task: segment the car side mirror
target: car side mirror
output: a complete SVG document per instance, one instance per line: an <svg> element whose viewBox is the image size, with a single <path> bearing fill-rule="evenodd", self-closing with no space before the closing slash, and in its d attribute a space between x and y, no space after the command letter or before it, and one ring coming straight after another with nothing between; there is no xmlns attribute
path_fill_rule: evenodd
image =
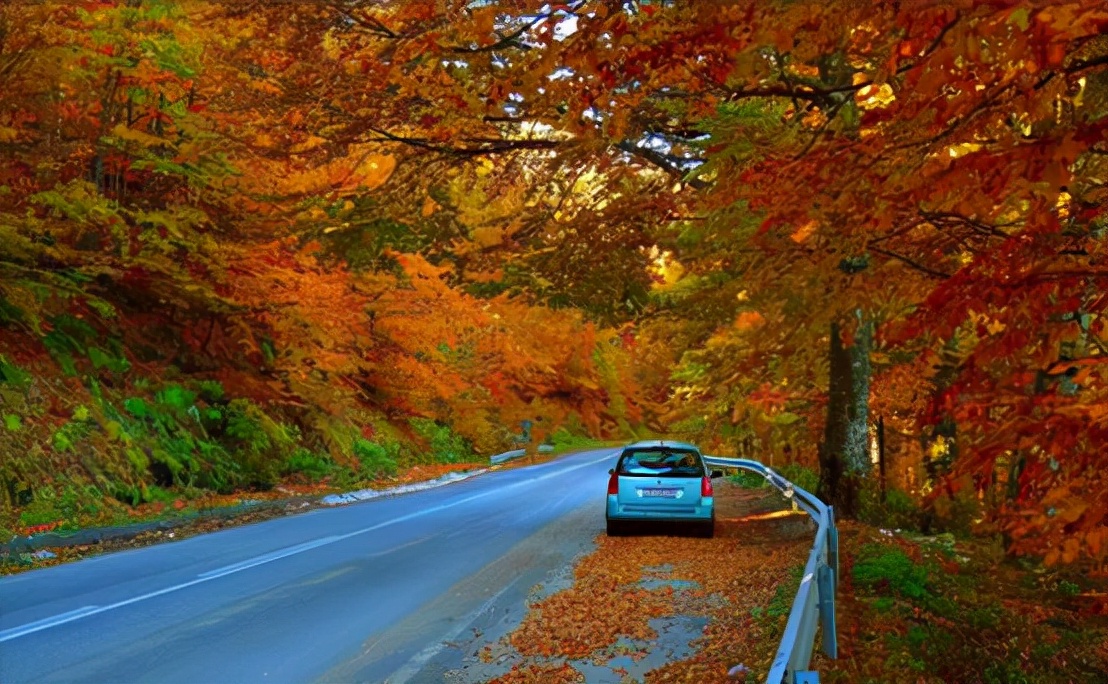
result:
<svg viewBox="0 0 1108 684"><path fill-rule="evenodd" d="M714 479L718 478L723 476L723 472L720 470L712 470L711 473L711 478Z"/></svg>
<svg viewBox="0 0 1108 684"><path fill-rule="evenodd" d="M608 470L608 474L611 475L615 473L615 469L613 468Z"/></svg>

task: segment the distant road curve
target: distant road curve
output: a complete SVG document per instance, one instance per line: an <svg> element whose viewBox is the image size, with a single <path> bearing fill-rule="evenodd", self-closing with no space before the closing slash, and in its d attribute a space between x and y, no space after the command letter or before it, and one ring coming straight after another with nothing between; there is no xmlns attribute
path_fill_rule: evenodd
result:
<svg viewBox="0 0 1108 684"><path fill-rule="evenodd" d="M424 668L444 662L443 643L463 633L470 618L493 609L521 614L528 589L589 545L602 528L604 488L614 449L584 451L544 464L491 473L434 489L286 517L182 540L0 578L0 682L155 682L161 683L353 681L402 683L435 680Z"/></svg>

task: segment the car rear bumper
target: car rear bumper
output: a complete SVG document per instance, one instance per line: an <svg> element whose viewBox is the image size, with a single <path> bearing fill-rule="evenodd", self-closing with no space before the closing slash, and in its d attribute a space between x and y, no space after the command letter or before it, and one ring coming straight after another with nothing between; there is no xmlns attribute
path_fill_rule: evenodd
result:
<svg viewBox="0 0 1108 684"><path fill-rule="evenodd" d="M606 514L606 519L620 521L657 521L680 522L705 522L714 519L714 501L710 498L701 498L700 505L684 507L651 505L620 505L616 496L610 494L607 499Z"/></svg>

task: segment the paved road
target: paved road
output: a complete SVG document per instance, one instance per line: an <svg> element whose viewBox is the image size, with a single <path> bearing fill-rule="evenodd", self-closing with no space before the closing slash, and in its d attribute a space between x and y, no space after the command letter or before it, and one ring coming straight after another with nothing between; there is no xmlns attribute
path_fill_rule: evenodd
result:
<svg viewBox="0 0 1108 684"><path fill-rule="evenodd" d="M0 579L0 682L53 681L162 683L351 681L400 683L442 681L442 671L460 663L461 656L443 644L456 644L474 626L520 619L528 590L568 565L603 528L602 505L606 473L615 452L610 449L578 453L546 464L492 473L430 490L268 521L166 544L111 554Z"/></svg>

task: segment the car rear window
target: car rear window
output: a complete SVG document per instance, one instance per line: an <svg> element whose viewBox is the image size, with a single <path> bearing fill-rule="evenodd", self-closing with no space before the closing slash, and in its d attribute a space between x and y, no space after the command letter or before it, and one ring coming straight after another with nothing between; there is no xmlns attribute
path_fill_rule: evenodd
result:
<svg viewBox="0 0 1108 684"><path fill-rule="evenodd" d="M657 449L659 450L642 450L631 452L625 452L619 463L618 471L619 475L634 476L665 477L698 477L704 474L702 462L698 454L694 452Z"/></svg>

